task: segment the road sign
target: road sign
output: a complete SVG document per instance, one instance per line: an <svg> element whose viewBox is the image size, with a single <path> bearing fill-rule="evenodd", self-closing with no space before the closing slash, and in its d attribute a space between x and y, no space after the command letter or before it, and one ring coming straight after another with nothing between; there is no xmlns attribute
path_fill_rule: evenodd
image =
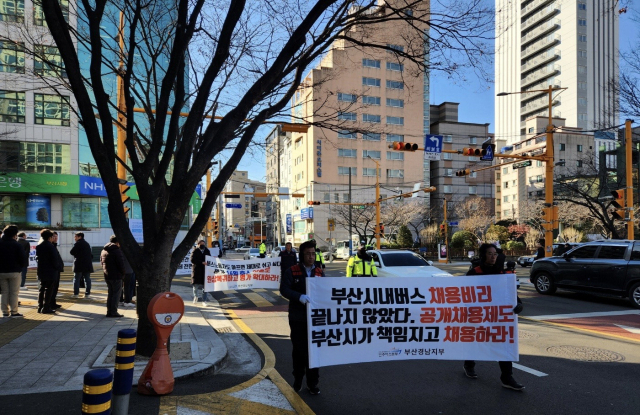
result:
<svg viewBox="0 0 640 415"><path fill-rule="evenodd" d="M530 160L519 162L512 165L514 170L517 169L530 166L532 165L532 161Z"/></svg>
<svg viewBox="0 0 640 415"><path fill-rule="evenodd" d="M458 226L459 224L459 222L457 221L450 221L449 224L449 226Z"/></svg>
<svg viewBox="0 0 640 415"><path fill-rule="evenodd" d="M424 145L424 160L440 160L442 151L443 136L439 135L429 135L429 134L425 136Z"/></svg>
<svg viewBox="0 0 640 415"><path fill-rule="evenodd" d="M240 204L226 203L225 206L225 208L238 209L242 209L244 205Z"/></svg>
<svg viewBox="0 0 640 415"><path fill-rule="evenodd" d="M367 207L364 205L353 205L353 208L356 209L364 209Z"/></svg>
<svg viewBox="0 0 640 415"><path fill-rule="evenodd" d="M328 227L328 231L335 231L335 219L328 219L328 223L327 221Z"/></svg>
<svg viewBox="0 0 640 415"><path fill-rule="evenodd" d="M493 161L494 157L493 147L491 145L487 145L485 149L486 153L485 155L481 156L481 160L484 161Z"/></svg>

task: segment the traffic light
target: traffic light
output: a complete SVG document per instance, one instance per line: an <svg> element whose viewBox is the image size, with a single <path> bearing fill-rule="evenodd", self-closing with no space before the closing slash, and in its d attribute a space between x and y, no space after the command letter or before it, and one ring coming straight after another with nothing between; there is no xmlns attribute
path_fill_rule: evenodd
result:
<svg viewBox="0 0 640 415"><path fill-rule="evenodd" d="M214 220L212 220L212 228L213 238L217 240L219 236L219 226L218 221Z"/></svg>
<svg viewBox="0 0 640 415"><path fill-rule="evenodd" d="M459 177L465 176L470 174L470 169L466 169L455 172L457 173L454 174Z"/></svg>
<svg viewBox="0 0 640 415"><path fill-rule="evenodd" d="M610 213L614 219L620 220L624 220L626 216L625 203L625 189L621 189L610 192L614 199L611 204L616 208L612 210L611 209Z"/></svg>
<svg viewBox="0 0 640 415"><path fill-rule="evenodd" d="M462 150L462 154L466 156L478 156L482 155L482 151L481 149L473 148L463 148Z"/></svg>
<svg viewBox="0 0 640 415"><path fill-rule="evenodd" d="M447 226L445 224L441 224L440 227L440 235L442 238L446 238L447 230Z"/></svg>
<svg viewBox="0 0 640 415"><path fill-rule="evenodd" d="M125 205L129 202L130 198L130 197L126 195L126 193L130 188L131 187L126 184L125 180L123 184L121 180L119 185L119 189L120 191L123 208L125 215L129 212L130 208Z"/></svg>
<svg viewBox="0 0 640 415"><path fill-rule="evenodd" d="M542 227L546 230L552 230L557 228L558 214L558 206L552 206L550 207L544 207L541 212L542 220Z"/></svg>
<svg viewBox="0 0 640 415"><path fill-rule="evenodd" d="M393 142L391 148L398 151L415 151L419 148L418 144L414 143L398 142Z"/></svg>
<svg viewBox="0 0 640 415"><path fill-rule="evenodd" d="M318 201L308 201L308 205L312 206L313 205L319 205L322 203Z"/></svg>
<svg viewBox="0 0 640 415"><path fill-rule="evenodd" d="M381 237L384 237L384 225L383 223L379 223L379 232Z"/></svg>

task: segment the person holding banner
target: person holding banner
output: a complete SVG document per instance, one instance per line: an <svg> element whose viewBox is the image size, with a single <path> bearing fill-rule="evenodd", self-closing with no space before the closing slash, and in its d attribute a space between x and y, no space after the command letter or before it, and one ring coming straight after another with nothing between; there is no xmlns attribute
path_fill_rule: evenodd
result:
<svg viewBox="0 0 640 415"><path fill-rule="evenodd" d="M321 392L318 387L319 373L319 368L309 368L308 332L306 306L311 300L306 294L306 278L325 277L322 268L315 263L316 254L314 244L311 240L301 244L299 254L299 263L294 265L285 272L280 285L280 293L289 300L289 323L291 331L293 370L294 380L293 387L295 391L301 391L303 378L306 374L307 385L309 393L316 396Z"/></svg>
<svg viewBox="0 0 640 415"><path fill-rule="evenodd" d="M498 248L493 244L483 243L479 249L480 265L469 270L466 275L481 275L504 274L503 266L496 263L498 258ZM517 382L512 375L512 362L500 361L499 364L501 371L501 381L503 387L519 391L523 390L525 387ZM463 368L466 376L472 379L477 379L477 375L475 371L475 361L467 360L464 364ZM519 314L523 308L522 302L517 296L517 304L512 311L516 314Z"/></svg>

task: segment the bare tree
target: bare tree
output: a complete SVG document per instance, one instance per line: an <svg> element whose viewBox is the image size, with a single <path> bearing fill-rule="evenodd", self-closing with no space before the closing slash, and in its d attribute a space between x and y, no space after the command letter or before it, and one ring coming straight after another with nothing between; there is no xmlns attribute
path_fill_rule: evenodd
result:
<svg viewBox="0 0 640 415"><path fill-rule="evenodd" d="M471 197L455 203L452 214L458 221L458 228L471 232L480 240L484 239L484 233L489 226L495 222L495 219L490 210L485 199L478 197Z"/></svg>
<svg viewBox="0 0 640 415"><path fill-rule="evenodd" d="M78 30L68 24L57 0L42 3L45 18L68 74L68 85L77 103L79 121L87 134L89 145L108 194L110 220L128 258L145 258L132 264L140 282L138 297L140 310L145 310L152 296L169 289L177 267L204 227L218 195L252 142L259 126L287 117L290 100L301 85L305 73L334 43L346 48L371 48L388 53L411 68L404 76L424 76L425 72L439 70L453 75L463 67L479 72L488 58L486 41L491 37L494 13L482 0L457 0L430 10L429 2L414 0L380 1L376 0L262 1L229 0L225 1L179 0L173 2L82 0L77 3ZM135 181L140 199L145 244L142 248L134 240L123 212L116 169L119 163L125 164L128 173ZM227 148L231 155L208 191L200 212L184 238L175 244L192 193L214 158ZM140 313L137 352L150 356L155 346L155 335L145 313ZM370 37L381 22L391 22L408 47L402 50L389 46L386 34ZM117 156L114 122L124 127L128 161ZM118 74L122 80L121 94L127 109L120 112L113 93L114 79ZM122 14L125 30L118 34L119 10ZM89 70L83 71L81 62L88 62ZM142 113L134 115L134 108L142 108Z"/></svg>

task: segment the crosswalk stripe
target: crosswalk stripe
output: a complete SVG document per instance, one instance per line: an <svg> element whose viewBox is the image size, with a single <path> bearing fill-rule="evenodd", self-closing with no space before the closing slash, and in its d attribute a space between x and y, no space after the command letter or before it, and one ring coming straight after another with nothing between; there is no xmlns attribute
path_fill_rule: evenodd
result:
<svg viewBox="0 0 640 415"><path fill-rule="evenodd" d="M274 305L270 302L266 300L261 296L258 294L254 292L249 292L247 293L243 293L246 298L247 298L257 306L255 307L267 307L272 306Z"/></svg>
<svg viewBox="0 0 640 415"><path fill-rule="evenodd" d="M225 294L235 294L238 292L235 290L223 290L222 292Z"/></svg>
<svg viewBox="0 0 640 415"><path fill-rule="evenodd" d="M528 367L521 365L517 363L513 363L513 368L521 370L536 376L541 377L548 376L548 374L544 373Z"/></svg>

